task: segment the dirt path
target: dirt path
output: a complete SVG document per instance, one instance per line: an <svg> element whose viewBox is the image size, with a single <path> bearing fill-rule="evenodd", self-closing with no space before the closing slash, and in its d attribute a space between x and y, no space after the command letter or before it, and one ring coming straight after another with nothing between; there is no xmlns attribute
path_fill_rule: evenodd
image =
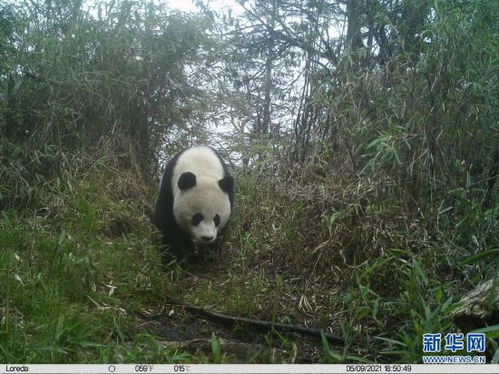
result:
<svg viewBox="0 0 499 374"><path fill-rule="evenodd" d="M210 319L193 312L182 306L173 304L166 301L163 305L140 311L137 322L137 327L139 331L150 333L160 337L160 343L164 346L172 346L194 354L199 353L211 358L213 354L212 342L215 337L220 344L221 353L225 355L224 362L233 363L316 363L321 360L323 352L321 339L291 332L268 331L243 324L231 324ZM184 290L185 294L189 294L193 287L201 282L214 282L213 273L196 272L184 278L178 286ZM240 317L232 312L231 316ZM204 305L196 305L203 308L207 307Z"/></svg>
<svg viewBox="0 0 499 374"><path fill-rule="evenodd" d="M288 334L281 334L277 332L270 332L258 331L247 326L229 326L223 323L216 322L191 313L181 306L171 305L165 305L159 315L143 316L138 321L139 328L160 337L160 345L177 347L190 353L201 353L209 357L213 355L212 342L214 336L219 340L221 353L226 355L224 362L236 363L287 362L304 363L319 362L322 352L321 342L317 339L304 337L294 333Z"/></svg>
<svg viewBox="0 0 499 374"><path fill-rule="evenodd" d="M137 323L140 330L159 336L161 345L177 347L184 351L203 354L209 358L214 356L212 345L214 338L219 340L221 353L225 355L224 362L237 363L319 363L323 357L323 345L320 337L308 336L300 333L279 331L259 328L245 323L231 323L209 318L181 305L174 304L166 297L163 305L155 306L150 309L141 311ZM283 288L276 285L274 279L262 276L261 268L249 266L240 267L242 260L235 256L225 256L202 261L189 267L175 283L175 288L178 298L189 302L197 307L219 312L232 317L255 317L268 320L274 319L287 324L297 321L296 325L303 326L296 307L298 298L290 296L291 292L283 292ZM290 286L285 291L294 289Z"/></svg>

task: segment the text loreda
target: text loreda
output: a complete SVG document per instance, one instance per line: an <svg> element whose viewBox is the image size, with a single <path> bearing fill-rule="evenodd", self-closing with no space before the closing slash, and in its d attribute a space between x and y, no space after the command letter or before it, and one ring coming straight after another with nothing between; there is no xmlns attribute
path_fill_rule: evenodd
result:
<svg viewBox="0 0 499 374"><path fill-rule="evenodd" d="M11 372L15 373L22 372L27 372L29 371L28 366L24 365L21 366L17 365L6 365L6 372Z"/></svg>

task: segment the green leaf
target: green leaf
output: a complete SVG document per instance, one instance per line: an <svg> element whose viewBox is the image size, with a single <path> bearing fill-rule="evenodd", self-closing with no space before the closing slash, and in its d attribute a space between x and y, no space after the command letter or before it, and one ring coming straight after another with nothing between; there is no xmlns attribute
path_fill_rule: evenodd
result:
<svg viewBox="0 0 499 374"><path fill-rule="evenodd" d="M490 256L499 256L499 248L495 248L493 249L481 252L475 255L473 255L460 262L461 265L473 263L483 259Z"/></svg>
<svg viewBox="0 0 499 374"><path fill-rule="evenodd" d="M489 338L495 338L499 337L499 324L494 325L490 326L489 326L471 331L471 333L485 333L486 337Z"/></svg>

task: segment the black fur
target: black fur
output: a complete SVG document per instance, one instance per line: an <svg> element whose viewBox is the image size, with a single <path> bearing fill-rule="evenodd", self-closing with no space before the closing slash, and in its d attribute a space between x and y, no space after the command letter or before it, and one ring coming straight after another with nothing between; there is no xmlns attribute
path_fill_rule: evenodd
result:
<svg viewBox="0 0 499 374"><path fill-rule="evenodd" d="M190 235L182 230L178 225L174 217L173 208L173 191L171 185L171 180L175 166L177 161L184 151L182 151L170 160L165 168L153 218L153 223L161 233L162 246L169 246L170 252L163 250L163 258L164 262L168 262L173 259L181 260L193 252L193 243ZM225 177L218 182L223 191L228 193L231 210L233 209L234 195L234 180L229 174L226 165L218 153L213 149L219 160L223 168ZM196 177L193 173L187 172L182 174L178 182L179 189L186 189L194 187L196 183ZM221 236L224 230L218 234Z"/></svg>
<svg viewBox="0 0 499 374"><path fill-rule="evenodd" d="M189 172L185 172L179 177L178 184L179 189L184 191L191 188L195 187L196 183L196 177L193 173Z"/></svg>
<svg viewBox="0 0 499 374"><path fill-rule="evenodd" d="M229 194L229 196L233 195L234 183L232 176L228 175L226 175L223 179L219 180L219 185L221 189ZM232 207L232 200L231 202L231 209Z"/></svg>

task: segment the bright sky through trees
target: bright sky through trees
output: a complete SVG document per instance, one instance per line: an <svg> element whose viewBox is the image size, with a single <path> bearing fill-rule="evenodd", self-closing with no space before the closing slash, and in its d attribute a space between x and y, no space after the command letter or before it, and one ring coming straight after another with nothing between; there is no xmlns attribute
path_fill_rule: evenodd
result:
<svg viewBox="0 0 499 374"><path fill-rule="evenodd" d="M173 9L178 9L182 11L190 12L194 12L198 10L198 9L192 0L165 0L168 6ZM226 7L232 8L234 10L240 7L235 0L211 0L207 2L208 7L213 10L218 11Z"/></svg>

